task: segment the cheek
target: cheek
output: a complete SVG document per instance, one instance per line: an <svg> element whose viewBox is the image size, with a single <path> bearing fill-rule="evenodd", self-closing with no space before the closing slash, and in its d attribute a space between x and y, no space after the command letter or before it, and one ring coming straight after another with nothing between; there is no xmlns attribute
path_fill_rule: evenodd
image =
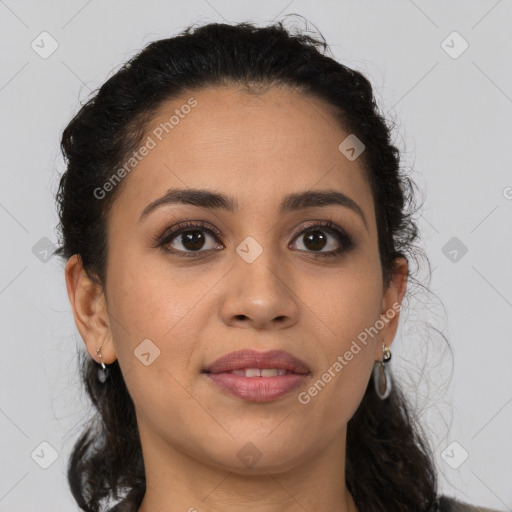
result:
<svg viewBox="0 0 512 512"><path fill-rule="evenodd" d="M109 318L118 360L127 385L134 402L144 410L151 405L155 411L159 410L158 397L166 396L166 406L175 406L188 396L177 383L187 386L186 378L190 378L190 368L194 347L201 331L200 319L196 311L198 303L208 287L191 285L184 279L178 279L167 270L168 279L163 278L165 273L144 261L142 257L130 259L128 255L121 266L112 266L108 284L109 300Z"/></svg>
<svg viewBox="0 0 512 512"><path fill-rule="evenodd" d="M201 311L196 305L207 288L201 286L197 288L175 279L162 280L162 274L141 264L135 272L130 272L130 265L125 265L124 270L113 274L111 282L113 300L109 311L118 360L129 392L136 407L137 414L142 416L155 429L169 424L169 411L172 411L177 438L182 425L190 425L190 398L191 383L197 370L193 365L194 350L203 329ZM187 437L184 430L182 436Z"/></svg>
<svg viewBox="0 0 512 512"><path fill-rule="evenodd" d="M216 315L219 298L215 293L224 288L215 288L224 272L205 272L199 265L196 272L191 266L181 271L166 262L165 258L149 258L135 252L126 251L121 265L109 265L109 310L117 354L130 393L140 413L147 417L159 418L164 423L169 410L182 417L177 423L187 424L190 420L185 410L190 398L186 390L192 388L194 351L208 329L215 330L218 319ZM370 255L365 258L355 258L338 272L327 275L325 271L314 276L299 267L294 280L298 307L301 312L299 321L305 335L300 337L305 351L317 351L315 378L307 392L309 396L309 405L297 405L300 410L315 411L315 418L309 417L310 422L327 422L333 432L349 420L362 399L373 363L375 341L369 336L366 344L361 342L361 336L379 317L382 298L379 261ZM151 363L147 365L137 356L148 352ZM146 339L151 340L142 351L137 348Z"/></svg>
<svg viewBox="0 0 512 512"><path fill-rule="evenodd" d="M373 328L380 316L382 297L382 286L379 273L367 268L365 272L345 274L330 284L329 288L315 298L312 304L321 304L321 309L316 305L315 312L321 317L319 325L326 327L316 341L318 349L322 351L323 366L319 368L311 387L307 391L301 403L309 402L305 407L315 408L319 417L331 424L333 429L347 422L356 410L365 392L374 362L374 348L379 336Z"/></svg>
<svg viewBox="0 0 512 512"><path fill-rule="evenodd" d="M192 311L195 305L208 288L206 281L210 280L205 273L199 277L192 277L189 271L181 271L175 269L163 258L150 258L140 254L128 252L121 266L112 265L109 277L109 291L112 297L109 301L109 311L115 319L119 319L120 328L124 328L124 332L119 332L124 339L128 332L130 340L156 339L165 338L178 322Z"/></svg>
<svg viewBox="0 0 512 512"><path fill-rule="evenodd" d="M317 290L313 304L316 312L320 314L324 323L329 327L329 335L325 339L326 350L332 355L348 350L352 342L362 333L377 321L381 312L383 292L379 265L369 260L365 265L360 259L356 264L346 268L337 275L330 276L328 287Z"/></svg>

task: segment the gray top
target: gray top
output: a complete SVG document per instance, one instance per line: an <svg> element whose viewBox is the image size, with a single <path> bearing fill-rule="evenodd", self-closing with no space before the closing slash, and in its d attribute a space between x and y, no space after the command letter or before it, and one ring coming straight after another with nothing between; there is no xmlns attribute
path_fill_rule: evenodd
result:
<svg viewBox="0 0 512 512"><path fill-rule="evenodd" d="M431 512L499 512L499 511L492 509L470 505L446 496L440 496L438 500L438 505L437 509ZM137 507L124 504L121 502L111 508L109 512L137 512Z"/></svg>

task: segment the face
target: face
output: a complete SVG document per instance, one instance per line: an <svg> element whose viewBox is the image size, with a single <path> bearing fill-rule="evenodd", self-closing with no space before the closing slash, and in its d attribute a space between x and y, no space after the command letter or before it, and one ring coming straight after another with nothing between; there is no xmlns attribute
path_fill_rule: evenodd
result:
<svg viewBox="0 0 512 512"><path fill-rule="evenodd" d="M341 447L347 423L362 400L375 360L382 359L382 343L391 344L396 330L399 304L405 288L403 277L383 288L373 198L360 158L350 161L337 147L349 135L320 101L285 88L274 88L255 96L228 86L191 93L161 106L141 143L151 147L125 178L108 217L108 257L105 307L91 329L76 320L91 356L98 360L96 349L101 345L104 362L118 360L135 407L144 450L171 454L182 453L214 466L240 472L282 471L296 466L331 447ZM250 377L240 375L214 378L204 370L223 355L246 349L263 353L272 350L284 351L306 364L302 374ZM203 195L184 205L176 194L154 203L176 189L199 189L231 198L206 205ZM305 192L332 194L320 205L312 195L300 198ZM261 458L251 470L243 460L246 453ZM267 385L245 384L250 379L267 379ZM364 336L380 320L377 334ZM282 359L266 367L285 366ZM256 367L253 360L245 366Z"/></svg>

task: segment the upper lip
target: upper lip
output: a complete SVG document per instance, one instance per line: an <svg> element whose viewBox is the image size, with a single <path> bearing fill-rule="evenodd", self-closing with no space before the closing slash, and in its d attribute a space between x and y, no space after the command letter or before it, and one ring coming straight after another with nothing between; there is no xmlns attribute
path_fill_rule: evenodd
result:
<svg viewBox="0 0 512 512"><path fill-rule="evenodd" d="M310 373L309 368L305 362L285 351L279 350L272 350L264 352L260 352L250 349L246 349L230 353L216 360L204 368L203 372L216 374L236 370L251 368L267 369L270 368L284 369L299 374L306 374Z"/></svg>

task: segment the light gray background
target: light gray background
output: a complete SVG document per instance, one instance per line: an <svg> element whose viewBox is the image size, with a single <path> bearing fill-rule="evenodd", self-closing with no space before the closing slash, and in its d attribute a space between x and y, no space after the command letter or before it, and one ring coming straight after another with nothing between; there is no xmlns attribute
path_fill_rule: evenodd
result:
<svg viewBox="0 0 512 512"><path fill-rule="evenodd" d="M510 1L449 2L403 1L384 2L298 1L231 2L220 0L177 2L24 1L0 0L1 71L0 75L1 153L0 223L2 231L0 278L0 310L2 321L2 357L0 411L0 511L77 511L65 481L66 460L88 410L76 371L76 347L83 345L75 326L65 288L62 262L55 257L44 263L44 252L32 249L45 237L55 242L56 215L53 198L63 164L59 151L60 133L90 91L100 86L111 72L151 40L174 35L192 22L252 20L262 25L292 12L301 14L321 30L337 59L367 74L374 85L381 106L398 125L395 134L414 177L426 199L419 221L425 247L432 264L431 288L443 302L418 291L411 299L394 345L393 367L408 388L435 451L443 492L474 503L511 511L512 346L511 341L512 286L511 255L512 200L511 143L512 80L510 62L512 7ZM49 32L59 45L53 54L44 60L30 46L43 30ZM458 58L451 58L441 44L455 30L470 44ZM453 263L442 249L455 236L467 247L467 253ZM453 361L444 341L433 329L424 330L427 323L444 331L453 349ZM464 42L452 35L445 44L457 53ZM40 443L48 442L58 455L54 463L44 470L38 463L50 462L51 448ZM463 459L466 451L469 457L456 469L452 468Z"/></svg>

